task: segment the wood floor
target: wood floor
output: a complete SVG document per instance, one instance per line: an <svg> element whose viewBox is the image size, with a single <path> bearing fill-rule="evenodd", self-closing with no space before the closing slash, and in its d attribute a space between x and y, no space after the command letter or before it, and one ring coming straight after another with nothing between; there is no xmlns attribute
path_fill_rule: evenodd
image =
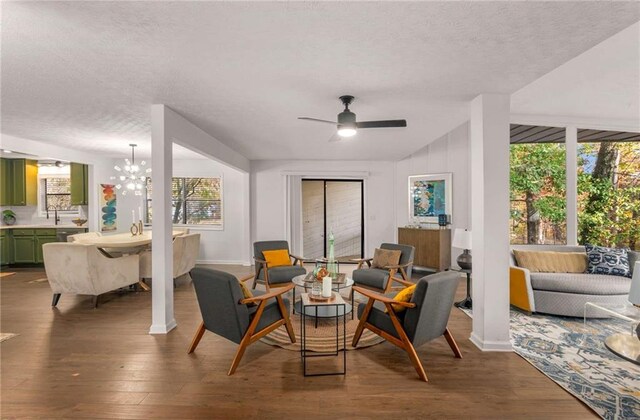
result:
<svg viewBox="0 0 640 420"><path fill-rule="evenodd" d="M455 359L443 337L417 349L430 381L426 384L419 380L405 353L387 343L348 353L348 371L345 377L303 378L299 354L257 343L248 349L235 375L226 375L236 348L234 344L207 332L195 353L185 354L190 340L201 319L191 284L180 285L175 291L175 310L178 327L168 335L149 335L151 294L143 292L114 293L104 296L98 309L92 309L91 298L63 295L56 309L51 309L51 293L47 282L33 282L44 277L43 270L21 269L15 275L1 278L1 332L21 334L1 344L1 418L226 418L426 418L547 418L582 419L596 417L590 410L514 353L482 353L468 340L472 321L457 309L453 309L449 326L460 346L464 359ZM250 272L248 267L224 266L225 270L240 274ZM462 299L464 288L462 281L457 294Z"/></svg>

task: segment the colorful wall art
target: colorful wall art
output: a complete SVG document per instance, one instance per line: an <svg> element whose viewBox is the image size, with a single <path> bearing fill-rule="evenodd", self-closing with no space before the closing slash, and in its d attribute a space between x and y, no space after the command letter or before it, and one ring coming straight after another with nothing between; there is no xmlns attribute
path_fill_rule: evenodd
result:
<svg viewBox="0 0 640 420"><path fill-rule="evenodd" d="M100 197L101 215L100 228L101 232L112 232L117 230L117 213L116 211L117 197L115 189L115 185L109 184L100 184Z"/></svg>
<svg viewBox="0 0 640 420"><path fill-rule="evenodd" d="M452 173L442 173L444 174L423 175L409 176L409 219L418 221L422 223L438 223L438 215L452 215Z"/></svg>

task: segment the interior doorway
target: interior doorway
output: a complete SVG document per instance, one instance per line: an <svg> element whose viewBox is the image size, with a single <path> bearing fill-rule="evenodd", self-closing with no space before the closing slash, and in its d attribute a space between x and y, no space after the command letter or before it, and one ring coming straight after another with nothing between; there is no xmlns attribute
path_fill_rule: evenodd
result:
<svg viewBox="0 0 640 420"><path fill-rule="evenodd" d="M334 250L336 259L342 262L349 262L350 259L364 257L364 180L323 179L302 179L302 186L303 255L307 258L314 259L327 257L329 250L329 242L330 231L334 236Z"/></svg>

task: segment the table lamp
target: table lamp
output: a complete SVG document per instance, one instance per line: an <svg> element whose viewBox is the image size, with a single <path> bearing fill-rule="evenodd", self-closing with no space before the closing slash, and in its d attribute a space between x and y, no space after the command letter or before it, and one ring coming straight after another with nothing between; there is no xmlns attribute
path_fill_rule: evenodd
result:
<svg viewBox="0 0 640 420"><path fill-rule="evenodd" d="M640 307L640 261L635 263L633 271L633 275L628 299L635 307Z"/></svg>
<svg viewBox="0 0 640 420"><path fill-rule="evenodd" d="M457 258L457 263L460 268L465 269L471 270L472 264L472 257L470 253L470 250L472 246L472 238L471 231L465 230L467 229L456 228L454 232L454 237L452 245L457 248L463 249L463 253Z"/></svg>

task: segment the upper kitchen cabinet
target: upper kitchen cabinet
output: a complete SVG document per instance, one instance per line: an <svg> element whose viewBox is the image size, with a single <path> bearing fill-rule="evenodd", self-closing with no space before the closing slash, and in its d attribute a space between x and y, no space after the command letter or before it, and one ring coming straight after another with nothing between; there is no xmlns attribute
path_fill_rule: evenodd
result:
<svg viewBox="0 0 640 420"><path fill-rule="evenodd" d="M10 186L11 172L11 165L10 160L4 158L0 158L0 206L6 206L11 205L11 190Z"/></svg>
<svg viewBox="0 0 640 420"><path fill-rule="evenodd" d="M36 160L20 159L3 159L1 161L0 175L3 177L0 183L0 205L11 205L16 206L37 205L38 166Z"/></svg>
<svg viewBox="0 0 640 420"><path fill-rule="evenodd" d="M70 205L88 205L88 166L83 164L71 162L70 165Z"/></svg>

